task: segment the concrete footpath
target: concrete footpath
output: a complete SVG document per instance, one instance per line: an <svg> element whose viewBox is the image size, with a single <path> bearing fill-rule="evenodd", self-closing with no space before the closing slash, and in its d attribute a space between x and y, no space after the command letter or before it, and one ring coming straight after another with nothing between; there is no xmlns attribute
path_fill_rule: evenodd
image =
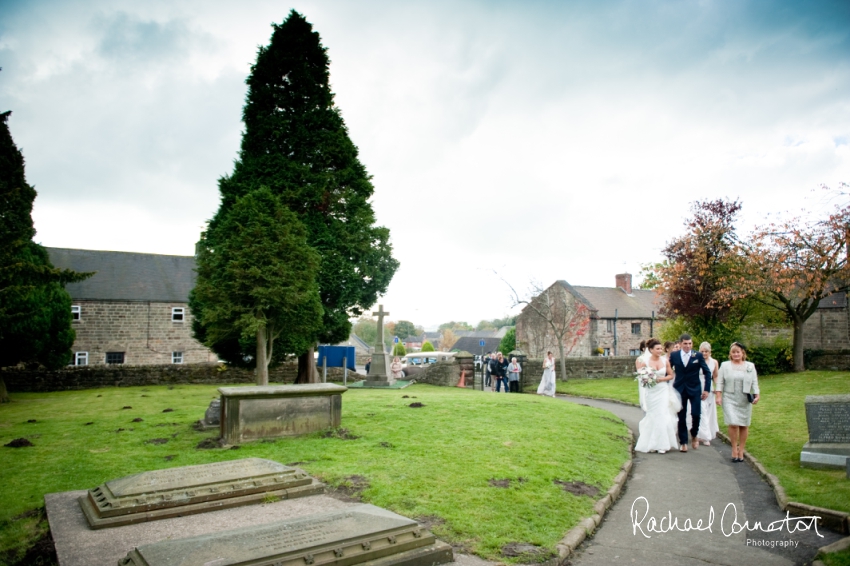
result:
<svg viewBox="0 0 850 566"><path fill-rule="evenodd" d="M573 566L590 566L616 564L650 564L654 566L727 565L779 565L812 564L818 548L842 539L842 535L820 528L803 530L796 520L774 524L774 532L765 532L771 522L785 520L786 514L779 509L772 490L747 463L731 463L731 448L718 438L709 446L682 453L676 451L661 455L636 453L632 473L620 498L608 512L593 536L588 538L569 559ZM605 409L623 420L638 438L638 421L644 416L640 408L611 402L560 396L566 401ZM709 531L707 526L713 510L713 522ZM756 522L761 522L761 529L751 530ZM700 519L704 530L695 530ZM694 528L687 531L687 519ZM678 527L668 528L672 520ZM654 517L656 532L651 531Z"/></svg>

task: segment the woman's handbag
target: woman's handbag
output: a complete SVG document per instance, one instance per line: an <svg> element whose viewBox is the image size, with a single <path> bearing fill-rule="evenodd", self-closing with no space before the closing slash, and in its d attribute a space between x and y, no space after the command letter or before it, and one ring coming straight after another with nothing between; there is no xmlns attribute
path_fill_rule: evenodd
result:
<svg viewBox="0 0 850 566"><path fill-rule="evenodd" d="M746 393L747 397L749 403L753 403L755 398L756 397L752 394L750 393Z"/></svg>

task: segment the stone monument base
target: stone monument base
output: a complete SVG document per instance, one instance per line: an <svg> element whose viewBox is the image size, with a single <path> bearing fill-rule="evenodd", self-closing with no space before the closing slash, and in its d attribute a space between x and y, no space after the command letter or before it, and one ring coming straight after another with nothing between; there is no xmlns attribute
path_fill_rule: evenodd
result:
<svg viewBox="0 0 850 566"><path fill-rule="evenodd" d="M348 566L368 562L370 566L428 566L453 562L452 547L439 541L428 531L412 520L375 506L363 504L337 511L332 511L268 524L182 539L173 539L136 547L119 564L123 566L207 566L211 565L302 566Z"/></svg>
<svg viewBox="0 0 850 566"><path fill-rule="evenodd" d="M804 446L800 458L800 467L820 469L845 469L850 463L850 444L842 443L817 443L807 442Z"/></svg>

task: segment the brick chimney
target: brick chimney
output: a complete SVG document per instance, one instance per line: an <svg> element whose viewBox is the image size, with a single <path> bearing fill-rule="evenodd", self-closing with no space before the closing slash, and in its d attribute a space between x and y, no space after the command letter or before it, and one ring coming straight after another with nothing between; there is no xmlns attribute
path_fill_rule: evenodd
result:
<svg viewBox="0 0 850 566"><path fill-rule="evenodd" d="M624 273L622 274L618 274L615 276L616 280L616 287L620 288L624 290L626 294L631 295L632 293L632 275L628 273Z"/></svg>

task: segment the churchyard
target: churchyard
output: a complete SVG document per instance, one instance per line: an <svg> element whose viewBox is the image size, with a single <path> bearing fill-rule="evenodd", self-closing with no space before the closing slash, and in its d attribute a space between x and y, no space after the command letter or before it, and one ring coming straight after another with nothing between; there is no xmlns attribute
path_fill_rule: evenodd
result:
<svg viewBox="0 0 850 566"><path fill-rule="evenodd" d="M759 377L762 398L754 409L747 450L761 462L769 472L778 477L790 500L850 513L850 483L844 470L814 470L800 467L800 452L809 438L806 419L805 398L812 395L842 395L850 391L850 372L808 371L801 374L782 374ZM601 379L597 380L574 380L557 383L558 393L581 396L612 399L638 405L637 385L632 379ZM726 432L723 420L722 411L718 411L721 432Z"/></svg>
<svg viewBox="0 0 850 566"><path fill-rule="evenodd" d="M557 541L583 517L592 515L594 502L603 496L629 455L627 427L604 411L531 395L492 395L468 390L417 385L400 390L349 390L344 394L341 427L298 437L260 440L222 449L217 441L219 431L198 431L194 427L218 392L216 386L185 385L170 387L128 387L45 393L14 393L12 403L0 406L0 445L25 437L33 445L19 448L3 447L4 488L0 495L0 556L12 563L44 533L43 496L49 493L95 488L104 482L139 472L256 457L299 467L329 486L329 492L344 498L355 498L423 522L439 538L452 544L456 551L504 562L535 562L552 556Z"/></svg>

